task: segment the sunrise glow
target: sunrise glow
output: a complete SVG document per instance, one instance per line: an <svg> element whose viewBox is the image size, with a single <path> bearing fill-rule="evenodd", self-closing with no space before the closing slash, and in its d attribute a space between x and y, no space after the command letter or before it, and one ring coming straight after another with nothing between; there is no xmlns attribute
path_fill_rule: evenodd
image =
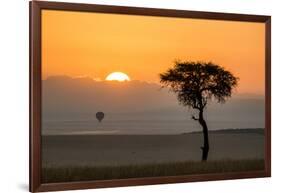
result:
<svg viewBox="0 0 281 193"><path fill-rule="evenodd" d="M61 11L55 10L42 10L42 76L45 80L48 76L61 75L66 75L71 77L75 77L86 74L92 77L101 77L101 79L122 81L130 79L126 75L140 81L153 82L159 84L159 73L164 71L172 66L175 60L206 61L211 61L223 67L234 74L239 78L239 85L237 88L237 93L249 93L264 94L265 40L265 24L260 22L236 22L223 20L192 19L174 18L170 17L134 16L122 14L108 14L84 12ZM125 72L125 74L119 75L108 75L113 72ZM254 65L255 76L250 75ZM121 26L131 26L129 27L119 27Z"/></svg>
<svg viewBox="0 0 281 193"><path fill-rule="evenodd" d="M121 82L126 81L130 81L130 79L128 75L124 73L120 72L114 72L110 74L106 77L107 82L108 81L117 81Z"/></svg>

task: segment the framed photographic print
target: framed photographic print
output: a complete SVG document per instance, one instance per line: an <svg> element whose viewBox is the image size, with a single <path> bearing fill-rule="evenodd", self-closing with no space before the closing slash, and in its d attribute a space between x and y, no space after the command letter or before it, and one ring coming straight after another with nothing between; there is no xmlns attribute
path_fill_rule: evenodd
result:
<svg viewBox="0 0 281 193"><path fill-rule="evenodd" d="M30 191L35 192L155 184L246 178L269 177L271 173L271 90L270 86L271 44L271 29L270 16L235 14L129 7L35 1L30 1Z"/></svg>

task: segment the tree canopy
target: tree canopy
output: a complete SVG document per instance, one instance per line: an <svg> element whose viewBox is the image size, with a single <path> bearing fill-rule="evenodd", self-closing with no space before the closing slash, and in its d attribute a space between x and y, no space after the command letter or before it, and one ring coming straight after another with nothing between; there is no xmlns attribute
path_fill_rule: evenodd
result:
<svg viewBox="0 0 281 193"><path fill-rule="evenodd" d="M165 72L160 74L160 82L165 86L169 87L173 92L177 93L178 100L182 105L190 107L201 110L207 105L209 99L215 99L217 102L222 103L231 96L233 88L237 86L238 78L232 75L232 73L226 70L222 67L211 62L206 62L176 61L174 67L169 69Z"/></svg>

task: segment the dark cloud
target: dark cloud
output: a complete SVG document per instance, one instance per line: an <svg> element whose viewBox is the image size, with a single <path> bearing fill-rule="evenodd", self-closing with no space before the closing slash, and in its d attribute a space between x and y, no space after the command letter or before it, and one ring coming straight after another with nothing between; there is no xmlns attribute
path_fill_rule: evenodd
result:
<svg viewBox="0 0 281 193"><path fill-rule="evenodd" d="M194 111L190 110L179 105L175 95L166 89L161 89L160 84L137 81L121 82L101 81L97 81L90 78L73 78L65 76L52 76L43 81L43 120L62 119L75 119L86 118L94 116L97 111L102 111L116 118L124 116L140 119L142 118L161 119L184 119L189 118ZM234 97L224 104L219 104L213 103L207 107L206 117L210 120L229 120L256 122L262 126L264 122L264 97L247 94L241 94Z"/></svg>

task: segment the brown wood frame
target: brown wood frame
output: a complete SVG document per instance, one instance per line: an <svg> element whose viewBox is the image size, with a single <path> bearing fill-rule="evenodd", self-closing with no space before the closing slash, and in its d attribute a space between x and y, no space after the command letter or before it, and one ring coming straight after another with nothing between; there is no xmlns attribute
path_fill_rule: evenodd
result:
<svg viewBox="0 0 281 193"><path fill-rule="evenodd" d="M132 7L114 6L84 4L37 1L29 1L30 17L30 155L30 186L29 190L32 192L51 191L68 190L125 186L146 185L172 183L190 182L199 181L219 180L249 178L271 177L271 17L262 15L252 15L240 14L220 13L176 10ZM111 180L91 181L71 182L59 183L41 184L41 177L41 9L88 12L109 13L150 16L172 17L187 18L236 21L254 22L265 23L265 55L266 53L265 62L265 122L265 171L240 172L230 173L208 174L159 177L138 178Z"/></svg>

